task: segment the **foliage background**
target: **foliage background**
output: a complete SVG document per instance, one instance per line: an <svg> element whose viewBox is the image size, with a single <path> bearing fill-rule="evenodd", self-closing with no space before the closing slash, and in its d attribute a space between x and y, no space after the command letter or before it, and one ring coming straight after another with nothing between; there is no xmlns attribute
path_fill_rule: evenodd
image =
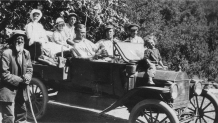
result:
<svg viewBox="0 0 218 123"><path fill-rule="evenodd" d="M42 10L43 17L40 21L46 30L53 30L56 18L61 17L66 18L69 12L75 12L79 17L79 23L86 24L88 32L86 37L94 42L95 42L104 37L104 25L109 24L113 24L116 28L116 37L123 41L128 35L128 31L126 31L126 26L130 23L136 23L141 26L139 34L142 38L151 33L152 33L158 38L158 44L157 46L160 51L164 61L170 68L174 69L180 64L183 71L187 71L190 76L197 75L213 80L217 80L218 69L218 50L217 46L218 42L218 30L217 26L218 10L217 6L218 2L214 1L184 0L180 1L172 0L71 0L67 1L53 0L17 1L10 0L12 1L0 1L0 42L5 42L7 38L5 28L16 29L24 29L24 26L30 21L29 14L34 7Z"/></svg>

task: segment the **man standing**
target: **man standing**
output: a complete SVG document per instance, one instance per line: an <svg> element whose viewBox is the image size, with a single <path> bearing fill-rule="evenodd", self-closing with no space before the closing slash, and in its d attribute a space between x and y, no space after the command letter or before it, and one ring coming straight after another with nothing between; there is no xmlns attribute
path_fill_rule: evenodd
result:
<svg viewBox="0 0 218 123"><path fill-rule="evenodd" d="M24 32L22 31L16 31L12 37L10 39L10 43L12 44L11 48L4 50L2 54L0 62L1 68L0 67L1 72L0 91L0 105L2 109L2 123L25 123L27 118L27 111L26 107L25 102L28 99L26 87L30 83L32 76L32 72L33 70L29 52L28 51L24 49L24 44L27 38Z"/></svg>

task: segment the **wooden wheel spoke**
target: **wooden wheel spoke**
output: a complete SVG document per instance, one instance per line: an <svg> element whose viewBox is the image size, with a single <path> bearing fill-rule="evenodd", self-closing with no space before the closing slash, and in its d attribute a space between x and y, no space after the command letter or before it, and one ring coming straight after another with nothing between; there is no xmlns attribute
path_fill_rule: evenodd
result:
<svg viewBox="0 0 218 123"><path fill-rule="evenodd" d="M150 116L151 122L153 122L152 111L151 112L151 107L149 108L150 110Z"/></svg>
<svg viewBox="0 0 218 123"><path fill-rule="evenodd" d="M204 111L204 113L208 113L215 112L215 110L210 110L212 111Z"/></svg>
<svg viewBox="0 0 218 123"><path fill-rule="evenodd" d="M196 109L188 108L190 110L194 112L195 110Z"/></svg>
<svg viewBox="0 0 218 123"><path fill-rule="evenodd" d="M149 120L146 115L147 115L144 111L143 115L145 119L149 122Z"/></svg>
<svg viewBox="0 0 218 123"><path fill-rule="evenodd" d="M160 111L158 109L158 112L154 122L157 122L158 120L159 115Z"/></svg>
<svg viewBox="0 0 218 123"><path fill-rule="evenodd" d="M168 117L167 116L162 120L161 119L160 123L165 123L164 120L165 122Z"/></svg>
<svg viewBox="0 0 218 123"><path fill-rule="evenodd" d="M199 97L195 96L197 105L197 108L199 108L198 98Z"/></svg>
<svg viewBox="0 0 218 123"><path fill-rule="evenodd" d="M212 118L206 115L203 116L209 118L207 119L215 120L215 118Z"/></svg>
<svg viewBox="0 0 218 123"><path fill-rule="evenodd" d="M40 111L39 108L36 103L33 103L35 107L36 110L33 112L39 112Z"/></svg>
<svg viewBox="0 0 218 123"><path fill-rule="evenodd" d="M202 110L204 110L211 104L213 103L211 102L207 104Z"/></svg>
<svg viewBox="0 0 218 123"><path fill-rule="evenodd" d="M138 119L135 120L139 122L141 123L144 123L142 120Z"/></svg>
<svg viewBox="0 0 218 123"><path fill-rule="evenodd" d="M200 108L202 109L203 103L205 99L205 97L203 97L203 100L202 100Z"/></svg>
<svg viewBox="0 0 218 123"><path fill-rule="evenodd" d="M201 120L201 118L199 118L200 123L202 123Z"/></svg>
<svg viewBox="0 0 218 123"><path fill-rule="evenodd" d="M198 123L196 122L200 119L198 117L195 122L196 123Z"/></svg>
<svg viewBox="0 0 218 123"><path fill-rule="evenodd" d="M196 107L190 99L190 101L191 104L195 109ZM193 98L193 100L194 100L194 99Z"/></svg>
<svg viewBox="0 0 218 123"><path fill-rule="evenodd" d="M35 92L36 94L39 87L37 86L35 89Z"/></svg>
<svg viewBox="0 0 218 123"><path fill-rule="evenodd" d="M205 123L207 123L207 122L204 118L203 116L202 119L203 119Z"/></svg>

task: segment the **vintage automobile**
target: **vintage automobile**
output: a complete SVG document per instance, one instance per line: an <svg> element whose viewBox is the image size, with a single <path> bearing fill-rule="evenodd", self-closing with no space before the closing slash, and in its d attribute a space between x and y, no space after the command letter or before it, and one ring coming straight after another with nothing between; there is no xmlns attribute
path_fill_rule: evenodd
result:
<svg viewBox="0 0 218 123"><path fill-rule="evenodd" d="M103 115L107 112L112 110L120 106L126 106L130 114L128 122L131 123L139 122L152 123L184 123L188 122L201 123L218 123L218 103L215 97L207 90L203 90L204 83L202 80L196 79L190 79L186 73L187 72L168 70L157 70L154 79L155 85L153 86L146 85L148 77L147 76L146 71L143 66L145 62L143 62L143 48L142 44L137 44L120 42L116 42L114 45L114 58L105 58L94 60L84 59L68 58L64 64L64 66L55 66L45 65L38 63L33 63L34 72L32 80L30 84L31 98L34 111L37 119L41 118L45 114L48 100L48 94L57 91L57 96L56 100L62 102L103 110L99 115ZM28 118L33 119L31 112L28 110Z"/></svg>

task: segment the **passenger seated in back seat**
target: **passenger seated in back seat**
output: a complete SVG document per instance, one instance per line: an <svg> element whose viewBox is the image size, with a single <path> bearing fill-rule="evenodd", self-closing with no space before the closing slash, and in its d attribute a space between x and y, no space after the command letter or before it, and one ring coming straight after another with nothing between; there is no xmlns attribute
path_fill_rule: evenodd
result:
<svg viewBox="0 0 218 123"><path fill-rule="evenodd" d="M31 57L31 59L36 60L37 60L37 58L41 55L43 47L45 42L48 42L48 40L46 36L46 32L43 27L38 21L41 19L42 15L41 11L37 9L33 9L30 14L30 19L31 17L32 22L28 23L25 27L26 32L28 40L30 41L26 43L26 49L30 51ZM37 51L35 50L38 49Z"/></svg>

